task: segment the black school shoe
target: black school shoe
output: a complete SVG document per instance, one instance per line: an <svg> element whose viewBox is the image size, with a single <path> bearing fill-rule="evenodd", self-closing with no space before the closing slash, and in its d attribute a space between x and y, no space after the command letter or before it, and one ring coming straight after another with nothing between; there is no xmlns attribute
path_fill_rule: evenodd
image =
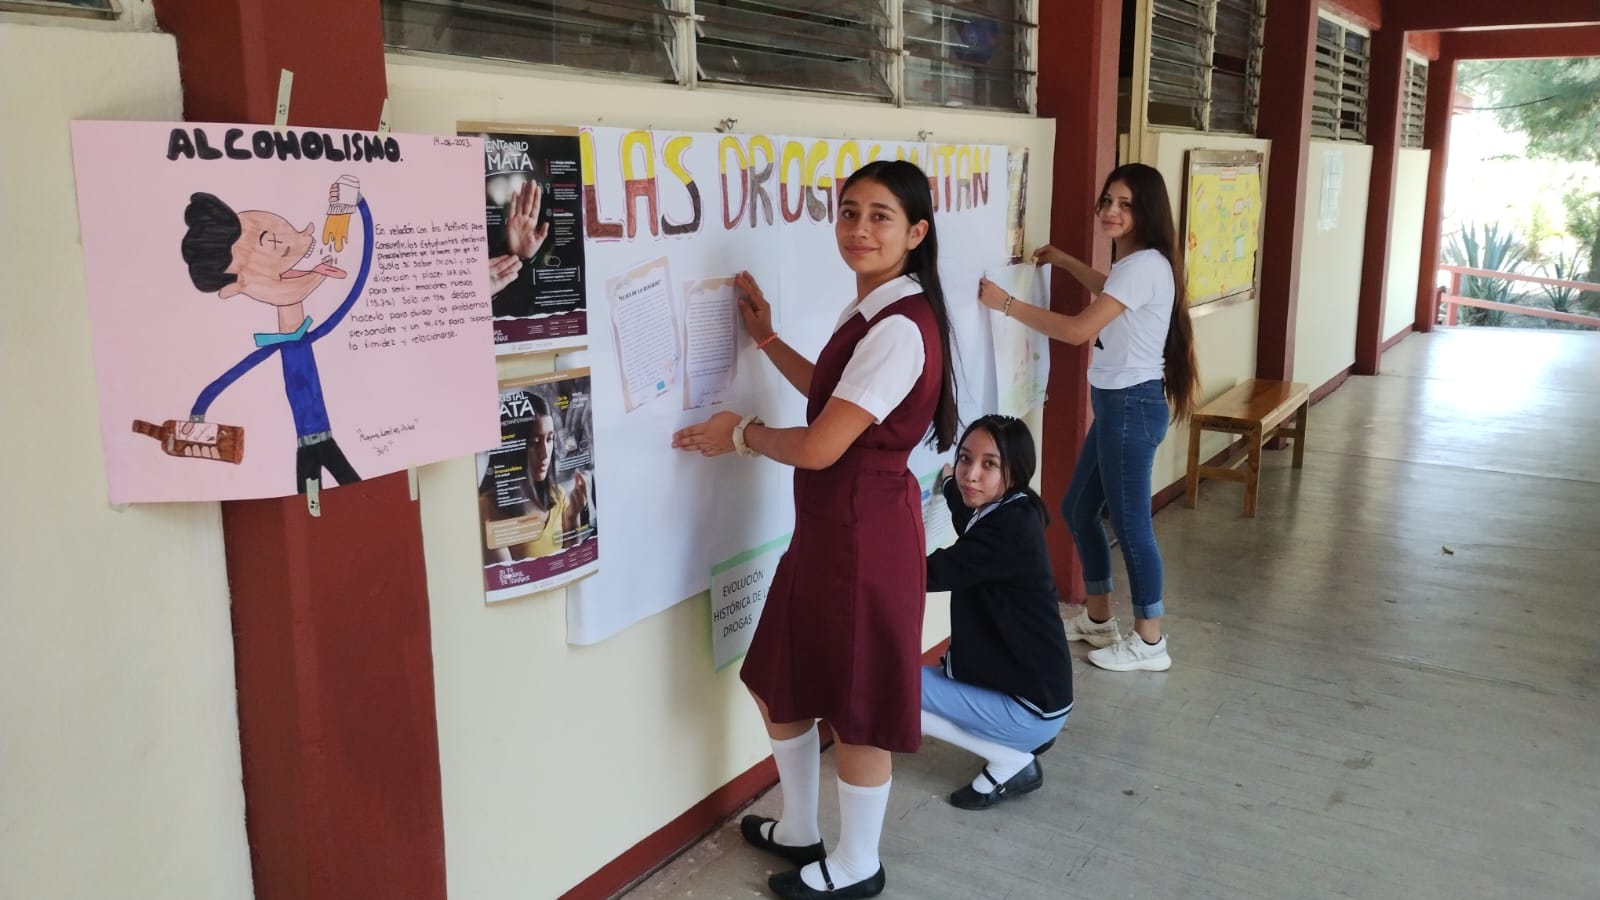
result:
<svg viewBox="0 0 1600 900"><path fill-rule="evenodd" d="M952 805L966 810L982 810L997 805L1014 796L1034 791L1042 786L1042 770L1036 758L1003 784L997 783L985 767L980 773L996 787L988 793L979 793L969 784L953 792L949 798Z"/></svg>
<svg viewBox="0 0 1600 900"><path fill-rule="evenodd" d="M777 874L769 877L769 887L781 900L853 900L875 897L882 893L886 885L886 871L881 864L876 873L868 878L852 884L836 888L828 871L826 859L817 860L827 889L823 890L813 889L803 881L799 870Z"/></svg>
<svg viewBox="0 0 1600 900"><path fill-rule="evenodd" d="M766 828L769 822L775 827L777 820L752 814L744 816L740 824L740 831L745 841L756 848L777 854L798 867L823 860L825 856L824 844L820 842L807 846L784 845L773 841L769 836L772 832L772 828Z"/></svg>

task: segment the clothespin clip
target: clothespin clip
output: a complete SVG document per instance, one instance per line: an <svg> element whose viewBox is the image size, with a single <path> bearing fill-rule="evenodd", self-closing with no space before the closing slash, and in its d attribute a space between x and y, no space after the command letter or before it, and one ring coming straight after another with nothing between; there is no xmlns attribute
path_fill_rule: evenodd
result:
<svg viewBox="0 0 1600 900"><path fill-rule="evenodd" d="M280 72L279 90L275 112L274 128L276 132L280 134L286 129L293 79L293 72L283 68Z"/></svg>
<svg viewBox="0 0 1600 900"><path fill-rule="evenodd" d="M390 114L390 102L388 97L385 97L382 106L378 123L377 134L379 138L383 138L388 135L390 128L389 122Z"/></svg>
<svg viewBox="0 0 1600 900"><path fill-rule="evenodd" d="M924 129L918 131L917 135L920 142L924 143L928 143L930 138L933 136L933 132L929 130Z"/></svg>
<svg viewBox="0 0 1600 900"><path fill-rule="evenodd" d="M727 133L731 131L737 123L738 119L734 117L725 117L719 121L714 130L718 133Z"/></svg>
<svg viewBox="0 0 1600 900"><path fill-rule="evenodd" d="M320 486L319 480L315 478L308 478L305 483L308 511L312 517L321 517L321 508L319 496Z"/></svg>
<svg viewBox="0 0 1600 900"><path fill-rule="evenodd" d="M417 467L408 467L407 472L410 499L416 502L419 498L419 484Z"/></svg>

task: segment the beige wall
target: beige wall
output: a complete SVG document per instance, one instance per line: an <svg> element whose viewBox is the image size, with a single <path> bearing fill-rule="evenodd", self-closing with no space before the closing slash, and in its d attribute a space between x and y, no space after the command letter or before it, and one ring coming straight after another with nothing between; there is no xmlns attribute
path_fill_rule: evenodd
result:
<svg viewBox="0 0 1600 900"><path fill-rule="evenodd" d="M1426 195L1430 150L1409 148L1400 150L1398 155L1394 204L1391 221L1382 338L1387 340L1412 324L1415 318L1416 294L1419 281L1421 244L1426 205Z"/></svg>
<svg viewBox="0 0 1600 900"><path fill-rule="evenodd" d="M0 297L0 549L0 897L18 900L175 900L241 900L252 896L241 783L228 594L218 505L166 504L111 510L106 494L68 130L74 118L179 119L181 106L174 41L166 36L8 17L0 23L0 263L6 282Z"/></svg>
<svg viewBox="0 0 1600 900"><path fill-rule="evenodd" d="M1230 306L1199 306L1194 321L1196 352L1201 379L1201 401L1215 397L1245 379L1254 377L1256 362L1258 303L1255 299ZM1142 161L1158 168L1166 181L1181 231L1183 177L1188 149L1258 151L1267 154L1265 170L1270 179L1270 143L1266 140L1191 132L1148 132ZM1173 426L1158 452L1151 483L1156 492L1182 479L1187 467L1188 426ZM1203 436L1201 448L1203 459L1223 449L1230 442L1225 435L1210 433ZM1271 252L1270 238L1264 240L1264 252Z"/></svg>
<svg viewBox="0 0 1600 900"><path fill-rule="evenodd" d="M421 475L424 535L431 597L449 881L451 900L555 896L577 883L771 753L755 712L737 679L737 666L712 672L705 604L682 603L590 648L565 645L565 606L560 592L485 609L478 560L473 462L465 459L426 468ZM523 68L392 54L389 69L393 127L403 131L452 133L458 120L619 125L709 131L723 118L734 117L741 132L911 139L924 129L941 142L1003 143L1030 147L1029 235L1041 241L1047 231L1053 123L1019 116L914 109L759 92L675 87L543 73ZM949 633L946 606L932 597L924 641L931 646Z"/></svg>
<svg viewBox="0 0 1600 900"><path fill-rule="evenodd" d="M1364 144L1312 141L1309 148L1305 194L1302 199L1302 233L1298 299L1296 313L1294 379L1316 389L1353 364L1372 148ZM1336 227L1324 231L1319 224L1324 166L1330 153L1342 157L1342 176Z"/></svg>

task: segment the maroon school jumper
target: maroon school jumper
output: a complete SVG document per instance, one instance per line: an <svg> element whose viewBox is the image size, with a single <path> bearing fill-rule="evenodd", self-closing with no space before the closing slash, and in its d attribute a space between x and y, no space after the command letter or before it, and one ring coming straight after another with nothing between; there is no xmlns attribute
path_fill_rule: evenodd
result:
<svg viewBox="0 0 1600 900"><path fill-rule="evenodd" d="M907 467L909 453L929 432L941 389L942 351L933 311L922 293L892 302L871 321L856 313L835 332L818 357L810 383L806 421L814 422L832 394L852 354L873 323L891 315L906 315L921 330L925 359L923 371L907 396L879 423L870 425L832 466L818 471L796 469L794 481L796 521L791 543L781 559L741 672L742 681L765 702L774 723L827 719L841 741L899 752L914 752L920 744L920 651L926 588L925 544L919 486Z"/></svg>

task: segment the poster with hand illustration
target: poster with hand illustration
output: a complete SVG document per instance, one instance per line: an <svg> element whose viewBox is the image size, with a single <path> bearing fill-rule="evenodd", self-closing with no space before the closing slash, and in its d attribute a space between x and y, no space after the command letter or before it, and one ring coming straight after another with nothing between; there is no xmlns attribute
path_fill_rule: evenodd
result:
<svg viewBox="0 0 1600 900"><path fill-rule="evenodd" d="M584 218L580 150L576 127L518 128L482 123L460 123L461 133L483 141L483 181L496 352L501 355L582 346L587 342L588 327L585 288Z"/></svg>
<svg viewBox="0 0 1600 900"><path fill-rule="evenodd" d="M264 498L328 488L482 450L499 440L483 207L474 200L481 180L482 148L472 139L219 124L79 121L71 127L109 499L114 503Z"/></svg>

